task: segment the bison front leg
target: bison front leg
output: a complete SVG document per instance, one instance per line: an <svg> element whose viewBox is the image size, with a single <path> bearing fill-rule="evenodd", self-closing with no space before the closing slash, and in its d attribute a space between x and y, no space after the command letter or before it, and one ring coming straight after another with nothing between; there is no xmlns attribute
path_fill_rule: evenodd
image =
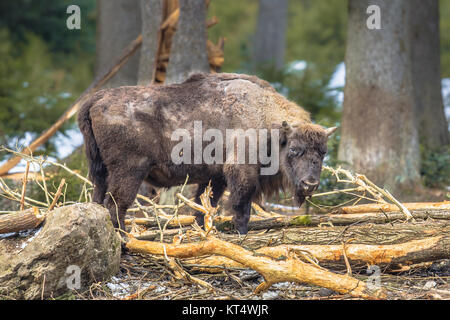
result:
<svg viewBox="0 0 450 320"><path fill-rule="evenodd" d="M233 215L233 220L236 230L241 234L246 234L248 231L248 224L250 217L251 207L251 203L256 191L258 183L258 177L256 168L245 166L235 166L226 170L227 183L230 194L229 202Z"/></svg>

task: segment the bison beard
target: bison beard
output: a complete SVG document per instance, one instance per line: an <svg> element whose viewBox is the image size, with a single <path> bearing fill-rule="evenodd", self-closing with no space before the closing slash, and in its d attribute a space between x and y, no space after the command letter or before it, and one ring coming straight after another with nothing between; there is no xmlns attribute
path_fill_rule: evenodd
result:
<svg viewBox="0 0 450 320"><path fill-rule="evenodd" d="M311 123L308 113L276 92L267 82L253 76L221 73L217 74L194 74L182 84L165 86L125 87L101 90L92 96L80 109L78 119L80 129L84 137L86 153L90 167L90 178L94 185L94 201L106 206L110 213L114 225L124 230L124 220L127 209L133 202L143 180L155 187L170 187L182 184L189 174L189 183L198 184L196 202L207 185L211 183L213 194L212 205L216 206L226 188L230 191L229 208L233 212L235 228L244 235L248 231L251 203L263 193L267 195L278 193L280 189L291 190L300 205L317 188L328 137L336 128L326 129ZM264 166L260 163L252 164L215 163L211 164L175 164L171 159L171 153L176 143L170 140L172 131L182 128L192 133L194 121L202 121L204 131L213 127L225 133L227 129L279 129L279 171L273 175L262 175L260 169ZM197 220L202 226L204 217L197 215Z"/></svg>

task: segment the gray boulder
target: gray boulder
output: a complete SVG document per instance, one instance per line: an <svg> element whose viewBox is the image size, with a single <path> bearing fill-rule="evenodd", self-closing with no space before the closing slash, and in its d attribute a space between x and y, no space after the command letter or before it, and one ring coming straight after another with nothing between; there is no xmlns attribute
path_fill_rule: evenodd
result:
<svg viewBox="0 0 450 320"><path fill-rule="evenodd" d="M0 297L16 299L35 299L57 297L73 289L81 291L89 287L92 283L106 280L119 271L121 248L120 238L115 231L111 222L109 212L100 205L89 203L85 203L61 207L54 210L48 214L42 227L29 238L12 237L0 239Z"/></svg>

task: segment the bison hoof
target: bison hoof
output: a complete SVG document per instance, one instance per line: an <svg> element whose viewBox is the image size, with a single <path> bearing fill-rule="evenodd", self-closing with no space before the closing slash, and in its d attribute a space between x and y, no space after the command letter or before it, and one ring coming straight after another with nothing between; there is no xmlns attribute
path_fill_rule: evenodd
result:
<svg viewBox="0 0 450 320"><path fill-rule="evenodd" d="M236 229L239 233L244 235L248 233L248 227L245 223L244 225L236 225Z"/></svg>

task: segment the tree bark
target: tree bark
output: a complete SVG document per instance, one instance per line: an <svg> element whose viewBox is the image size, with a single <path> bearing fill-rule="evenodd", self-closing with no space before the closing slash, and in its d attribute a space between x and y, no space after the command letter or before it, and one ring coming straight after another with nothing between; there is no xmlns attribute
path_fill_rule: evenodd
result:
<svg viewBox="0 0 450 320"><path fill-rule="evenodd" d="M399 210L398 206L394 204L380 204L370 203L372 204L367 204L351 206L343 207L337 209L332 211L332 213L349 214L357 213L380 212L391 212ZM444 201L442 202L435 202L407 203L403 203L403 206L409 210L428 210L441 209L445 210L450 211L450 201Z"/></svg>
<svg viewBox="0 0 450 320"><path fill-rule="evenodd" d="M172 44L167 72L166 80L166 84L181 83L194 71L201 72L209 72L209 66L206 43L207 42L206 23L206 5L204 0L184 0L179 2L180 6L180 16Z"/></svg>
<svg viewBox="0 0 450 320"><path fill-rule="evenodd" d="M338 157L349 164L355 172L362 172L372 181L398 195L403 188L407 188L420 183L419 166L419 142L413 90L410 33L408 26L412 3L408 0L391 1L387 0L349 0L348 34L346 56L346 84L344 92L344 103L342 119L342 131ZM381 29L370 30L365 23L369 15L365 13L369 5L378 5L381 10Z"/></svg>
<svg viewBox="0 0 450 320"><path fill-rule="evenodd" d="M386 292L383 288L375 291L369 290L365 283L350 276L337 274L333 273L309 263L304 262L294 256L279 260L274 259L263 255L259 256L237 245L217 239L217 238L210 237L204 241L195 243L179 244L165 244L158 242L154 242L131 239L125 244L126 248L133 252L162 255L166 255L170 257L185 258L215 254L231 259L256 271L262 275L265 281L256 288L257 293L268 289L271 285L279 282L292 281L302 283L308 283L324 287L340 293L368 299L381 299L386 298Z"/></svg>
<svg viewBox="0 0 450 320"><path fill-rule="evenodd" d="M357 223L368 223L383 224L399 220L402 221L407 217L401 212L395 212L383 213L375 212L347 214L313 215L285 216L265 219L251 219L248 224L249 230L259 230L283 228L295 226L318 226L324 224L331 224L337 226L349 225ZM431 210L425 210L415 210L411 212L414 219L425 219L430 218L438 220L450 220L450 215L448 210L435 209ZM215 219L214 223L218 231L230 231L234 229L233 223L230 217L218 217L221 219Z"/></svg>
<svg viewBox="0 0 450 320"><path fill-rule="evenodd" d="M450 143L447 121L445 115L442 95L440 61L439 13L439 4L438 0L412 0L411 31L413 74L414 95L419 119L419 133L422 144L429 150L435 149L442 146Z"/></svg>
<svg viewBox="0 0 450 320"><path fill-rule="evenodd" d="M141 0L140 3L141 7L142 33L143 41L140 55L139 68L138 85L149 85L154 81L158 55L157 55L159 40L161 36L160 31L160 26L162 22L163 10L163 1L159 0Z"/></svg>
<svg viewBox="0 0 450 320"><path fill-rule="evenodd" d="M0 234L16 232L22 231L35 228L41 224L46 216L40 214L36 208L30 208L30 209L22 211L15 213L0 215Z"/></svg>
<svg viewBox="0 0 450 320"><path fill-rule="evenodd" d="M107 68L113 64L117 56L119 56L123 49L141 33L141 25L140 0L98 0L97 5L97 10L98 14L97 21L97 37L96 60L96 77L104 72ZM127 63L108 83L107 87L116 87L126 85L136 85L138 80L139 60L139 54L135 54Z"/></svg>
<svg viewBox="0 0 450 320"><path fill-rule="evenodd" d="M379 267L394 269L398 269L407 265L433 261L447 258L450 254L450 238L448 234L445 236L440 236L411 241L399 244L391 245L340 244L338 245L282 245L271 247L263 247L255 250L255 254L259 254L266 255L275 259L285 256L287 252L301 252L310 254L319 261L321 265L329 268L344 267L344 253L352 268L363 268L369 265L375 265ZM208 257L189 260L188 263L205 266L220 266L228 268L243 268L244 266L232 260L223 257L212 256Z"/></svg>
<svg viewBox="0 0 450 320"><path fill-rule="evenodd" d="M286 45L285 34L287 22L288 0L279 0L275 1L271 0L259 0L259 9L257 27L255 38L254 53L254 62L258 65L272 65L278 70L282 68L284 64L285 48Z"/></svg>

